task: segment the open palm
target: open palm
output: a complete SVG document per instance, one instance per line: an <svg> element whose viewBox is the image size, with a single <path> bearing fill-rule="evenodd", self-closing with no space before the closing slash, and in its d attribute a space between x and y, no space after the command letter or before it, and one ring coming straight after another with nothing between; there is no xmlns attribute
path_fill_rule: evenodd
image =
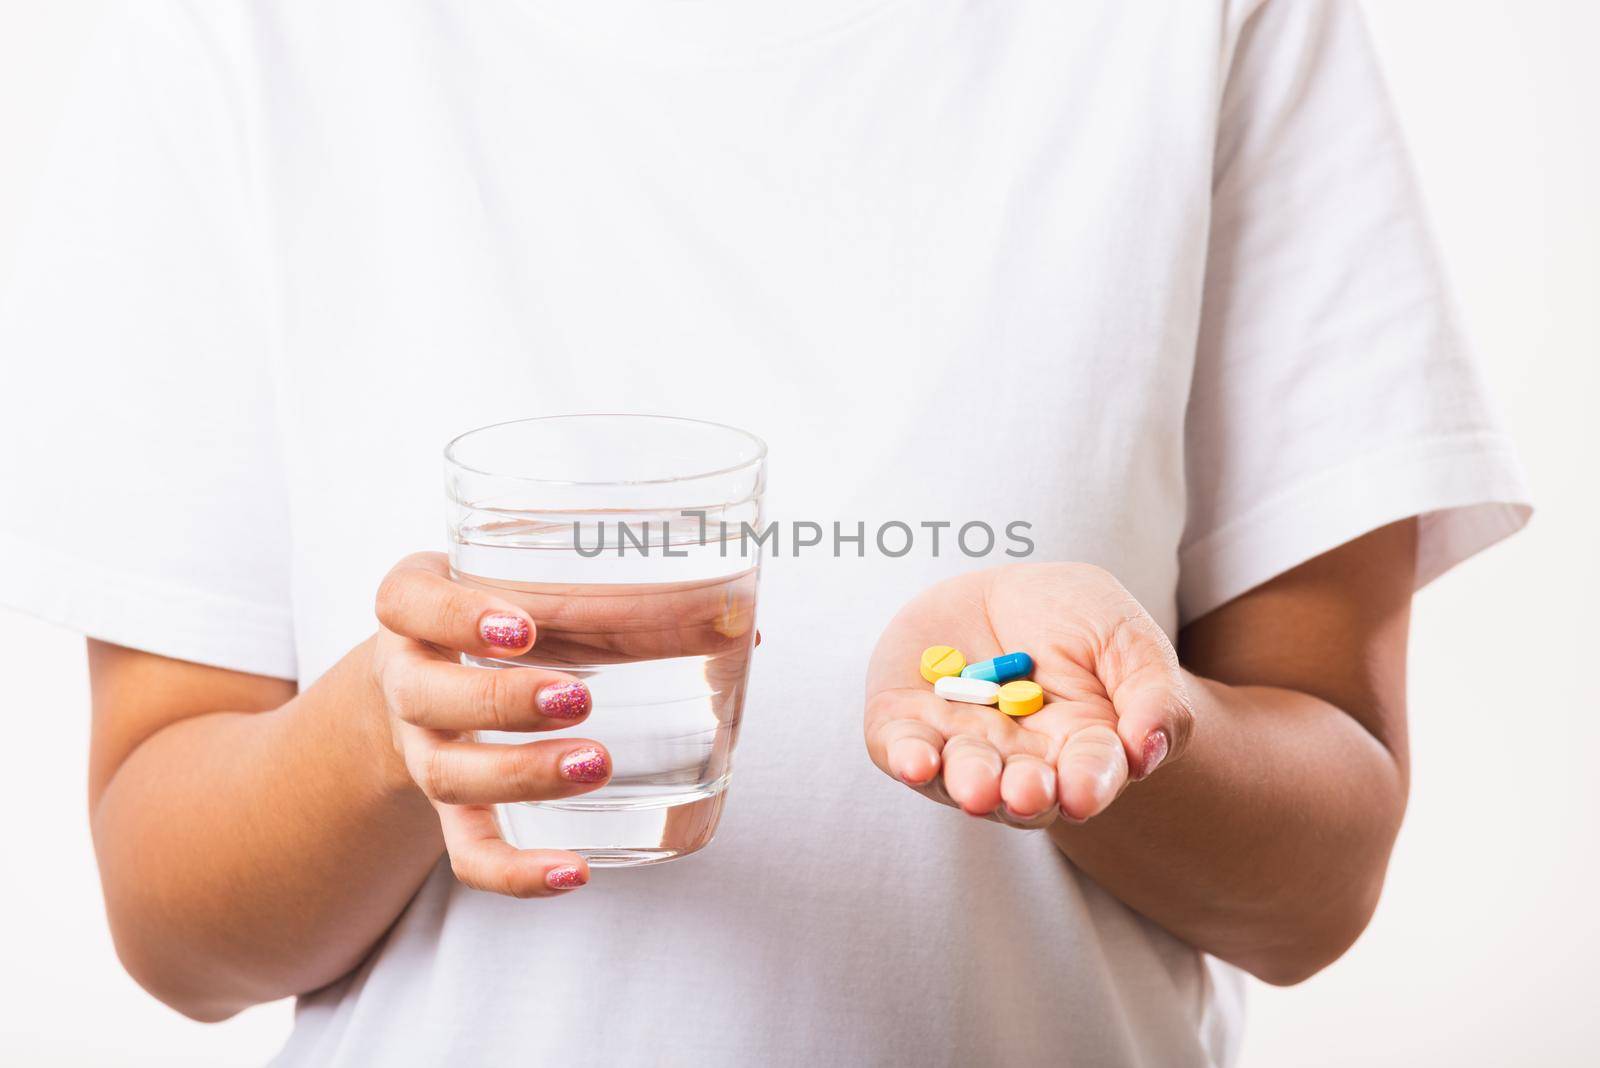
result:
<svg viewBox="0 0 1600 1068"><path fill-rule="evenodd" d="M1105 810L1132 778L1141 778L1182 753L1192 730L1192 713L1181 670L1167 637L1125 588L1105 571L1083 564L1026 564L968 573L933 586L908 603L889 624L875 649L868 675L865 734L870 756L880 769L921 792L971 813L1025 826L1043 826L1058 815L1081 822ZM1044 689L1046 704L1034 715L1014 719L992 707L953 702L937 697L919 674L920 653L931 645L955 645L972 663L1006 652L1027 651L1035 660L1034 680Z"/></svg>

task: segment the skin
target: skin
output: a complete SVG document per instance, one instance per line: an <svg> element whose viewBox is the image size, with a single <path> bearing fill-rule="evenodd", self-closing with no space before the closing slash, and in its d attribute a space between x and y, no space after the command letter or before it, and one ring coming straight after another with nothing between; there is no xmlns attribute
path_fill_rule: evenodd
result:
<svg viewBox="0 0 1600 1068"><path fill-rule="evenodd" d="M1113 576L1083 564L1031 564L970 573L931 588L907 605L885 631L869 668L865 732L870 754L880 769L931 798L977 816L1031 828L1045 827L1063 854L1115 896L1179 937L1276 985L1299 982L1337 958L1365 928L1376 903L1406 802L1405 661L1416 535L1410 521L1379 530L1307 563L1194 622L1180 636L1179 651ZM917 672L922 648L954 644L975 661L1016 649L1031 652L1047 704L1034 715L1014 720L991 708L941 700Z"/></svg>
<svg viewBox="0 0 1600 1068"><path fill-rule="evenodd" d="M519 897L555 896L565 891L546 882L551 871L576 868L585 881L588 867L576 854L553 850L515 850L500 839L492 822L492 803L572 796L604 784L568 782L559 771L564 754L605 748L592 740L571 737L512 746L472 743L462 732L474 729L537 731L571 726L577 719L547 719L537 710L537 691L578 681L568 675L528 667L494 672L459 665L454 651L504 658L527 652L538 632L516 649L490 645L479 633L485 619L527 616L505 597L453 583L440 553L410 556L389 572L376 598L379 629L302 694L291 683L211 668L91 641L89 654L93 707L90 789L91 822L113 940L126 969L152 994L194 1019L221 1020L250 1005L321 987L349 973L387 930L446 851L456 876L468 886Z"/></svg>
<svg viewBox="0 0 1600 1068"><path fill-rule="evenodd" d="M870 668L865 737L878 767L938 801L1050 836L1069 859L1113 894L1182 938L1277 983L1299 980L1336 957L1367 923L1406 799L1403 666L1416 533L1409 521L1369 535L1298 568L1193 623L1181 635L1178 654L1111 576L1078 564L999 567L932 588L886 629ZM220 1020L252 1004L318 988L347 974L373 949L444 853L465 885L520 897L559 897L551 872L587 879L583 859L557 850L515 850L497 837L491 804L567 796L600 787L562 777L562 756L599 743L571 736L513 746L475 744L472 729L542 731L576 723L542 716L536 694L573 677L526 666L492 673L458 665L457 651L512 660L539 640L526 611L508 594L453 583L438 553L402 560L378 591L378 631L301 694L291 684L90 642L94 712L89 779L92 824L112 934L128 972L158 998L194 1019ZM934 699L913 667L923 646L950 643L979 656L1021 647L1035 654L1051 705L1026 721ZM686 591L681 612L706 612L705 642L750 642L737 601L702 607L703 591ZM514 650L488 645L480 634L485 617L511 615L528 621L531 640ZM1157 766L1146 739L1162 730L1169 750ZM652 655L616 638L618 656Z"/></svg>

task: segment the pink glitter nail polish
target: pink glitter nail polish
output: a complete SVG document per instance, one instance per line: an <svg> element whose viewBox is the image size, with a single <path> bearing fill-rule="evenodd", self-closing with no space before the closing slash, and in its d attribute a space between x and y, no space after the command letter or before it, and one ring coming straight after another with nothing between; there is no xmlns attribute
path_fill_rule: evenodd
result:
<svg viewBox="0 0 1600 1068"><path fill-rule="evenodd" d="M1168 754L1169 748L1169 740L1165 731L1158 729L1147 735L1142 747L1142 765L1139 775L1140 780L1147 777L1158 767Z"/></svg>
<svg viewBox="0 0 1600 1068"><path fill-rule="evenodd" d="M531 633L529 623L521 617L509 614L498 613L485 616L480 623L480 634L484 641L492 645L507 649L520 649L528 643Z"/></svg>
<svg viewBox="0 0 1600 1068"><path fill-rule="evenodd" d="M563 890L581 887L587 884L587 877L581 869L575 866L563 866L551 870L547 873L545 881L550 888Z"/></svg>
<svg viewBox="0 0 1600 1068"><path fill-rule="evenodd" d="M536 693L536 706L542 715L555 719L578 719L588 714L592 706L592 699L588 689L581 681L547 686Z"/></svg>
<svg viewBox="0 0 1600 1068"><path fill-rule="evenodd" d="M560 774L569 781L581 783L592 783L604 780L609 775L609 762L607 754L602 750L590 745L570 751L562 758L559 765Z"/></svg>

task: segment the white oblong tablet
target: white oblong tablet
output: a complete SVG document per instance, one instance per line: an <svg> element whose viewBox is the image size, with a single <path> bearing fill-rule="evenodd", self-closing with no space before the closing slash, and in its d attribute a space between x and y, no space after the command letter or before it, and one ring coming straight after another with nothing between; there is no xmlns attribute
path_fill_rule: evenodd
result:
<svg viewBox="0 0 1600 1068"><path fill-rule="evenodd" d="M952 677L940 677L934 685L934 691L937 696L950 700L974 704L993 705L997 703L1000 686L996 683L974 678Z"/></svg>

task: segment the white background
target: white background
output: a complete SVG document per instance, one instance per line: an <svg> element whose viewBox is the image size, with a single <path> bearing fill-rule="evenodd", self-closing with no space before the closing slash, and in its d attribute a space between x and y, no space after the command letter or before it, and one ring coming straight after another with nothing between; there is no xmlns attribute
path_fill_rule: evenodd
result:
<svg viewBox="0 0 1600 1068"><path fill-rule="evenodd" d="M1530 472L1539 509L1531 529L1442 579L1417 600L1412 665L1414 795L1380 910L1366 936L1344 959L1297 989L1253 988L1244 1066L1600 1064L1600 1013L1593 1008L1600 913L1600 789L1591 767L1600 743L1599 633L1590 602L1600 594L1600 431L1600 56L1600 6L1584 0L1376 0L1367 5L1452 275L1487 371ZM275 1050L290 1023L287 1003L257 1008L219 1026L190 1023L143 994L118 968L102 916L85 815L86 685L81 639L0 609L1 708L10 729L0 779L5 835L0 887L0 1062L23 1065L260 1064ZM103 0L0 0L0 264L9 256L75 58Z"/></svg>

